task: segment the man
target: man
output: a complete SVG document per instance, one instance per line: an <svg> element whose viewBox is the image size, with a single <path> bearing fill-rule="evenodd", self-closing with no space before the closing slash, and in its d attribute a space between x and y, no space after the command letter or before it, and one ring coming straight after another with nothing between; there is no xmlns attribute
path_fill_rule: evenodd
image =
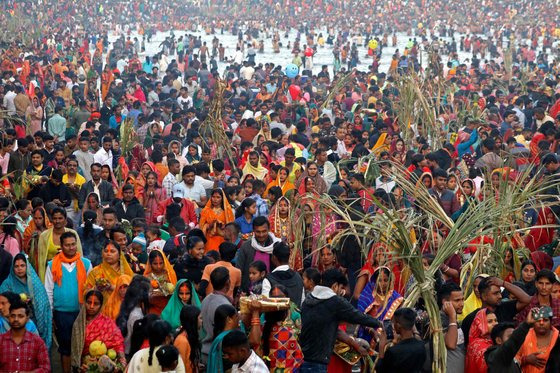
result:
<svg viewBox="0 0 560 373"><path fill-rule="evenodd" d="M478 290L481 298L482 304L481 308L476 309L464 318L461 327L465 340L465 348L468 347L470 329L477 312L482 308L488 308L496 314L498 322L512 322L516 314L528 305L531 299L521 288L503 280L493 277L482 278L478 286ZM515 297L516 300L502 301L501 287L502 287Z"/></svg>
<svg viewBox="0 0 560 373"><path fill-rule="evenodd" d="M9 316L10 331L0 335L0 371L5 372L26 372L47 373L51 371L49 355L45 342L37 335L30 332L26 329L26 325L30 318L30 310L26 303L20 301L10 305Z"/></svg>
<svg viewBox="0 0 560 373"><path fill-rule="evenodd" d="M448 177L447 172L440 168L436 168L433 173L434 185L429 190L429 194L433 196L438 202L447 215L450 217L457 211L461 208L461 206L454 192L448 189L447 188L447 183Z"/></svg>
<svg viewBox="0 0 560 373"><path fill-rule="evenodd" d="M90 193L94 193L98 195L100 202L102 206L107 206L111 203L114 198L114 193L112 185L108 182L101 179L101 169L102 165L98 163L93 163L90 168L91 180L82 185L79 195L79 208L82 209L87 197Z"/></svg>
<svg viewBox="0 0 560 373"><path fill-rule="evenodd" d="M66 208L68 217L73 223L73 227L78 227L81 219L81 212L79 209L79 204L78 200L81 187L86 181L86 179L82 175L78 174L78 162L75 157L71 157L67 159L66 165L67 169L67 173L63 175L62 179L62 183L67 187L69 192L72 199L70 205Z"/></svg>
<svg viewBox="0 0 560 373"><path fill-rule="evenodd" d="M319 147L316 151L315 155L315 159L318 167L319 174L322 176L326 183L328 189L333 184L336 179L337 173L335 166L331 162L327 160L327 150L321 147Z"/></svg>
<svg viewBox="0 0 560 373"><path fill-rule="evenodd" d="M49 181L41 188L40 197L45 203L54 202L57 206L65 208L69 206L72 200L70 193L67 186L62 183L63 175L61 169L56 169L52 171Z"/></svg>
<svg viewBox="0 0 560 373"><path fill-rule="evenodd" d="M274 246L271 259L271 264L276 268L267 274L262 284L262 295L269 296L271 288L276 284L280 284L286 287L288 296L295 305L299 308L305 296L303 281L300 275L289 267L290 248L285 242L276 242Z"/></svg>
<svg viewBox="0 0 560 373"><path fill-rule="evenodd" d="M113 164L112 143L112 139L109 135L102 138L102 147L95 153L94 158L94 162L103 165L108 165L112 172L113 168Z"/></svg>
<svg viewBox="0 0 560 373"><path fill-rule="evenodd" d="M81 100L78 106L78 110L73 113L71 117L70 124L71 128L78 130L85 121L86 123L91 115L90 111L87 110L87 102L83 100Z"/></svg>
<svg viewBox="0 0 560 373"><path fill-rule="evenodd" d="M28 168L31 160L30 154L28 151L29 142L24 138L21 138L17 140L18 149L10 153L10 157L8 163L8 173L13 173L13 180L17 182L21 182L21 176L23 175L23 171Z"/></svg>
<svg viewBox="0 0 560 373"><path fill-rule="evenodd" d="M16 86L16 90L17 94L14 98L14 104L16 109L16 113L21 119L25 118L27 108L31 105L31 102L29 98L26 94L24 88L21 86Z"/></svg>
<svg viewBox="0 0 560 373"><path fill-rule="evenodd" d="M116 213L118 221L125 219L131 222L135 219L145 219L145 214L144 207L140 204L138 200L134 194L134 186L130 184L125 184L122 189L122 201L117 202L114 206Z"/></svg>
<svg viewBox="0 0 560 373"><path fill-rule="evenodd" d="M237 250L234 244L228 242L224 242L219 245L220 260L213 264L207 265L204 269L201 281L199 285L199 293L208 295L214 291L211 283L209 283L211 273L215 268L222 267L227 269L229 273L230 283L231 284L227 292L228 296L233 299L241 285L241 271L232 265L232 261L235 257Z"/></svg>
<svg viewBox="0 0 560 373"><path fill-rule="evenodd" d="M441 313L442 327L444 331L444 336L447 352L447 372L451 373L464 371L465 356L464 337L462 330L458 327L458 315L462 314L464 302L463 292L459 286L453 282L448 282L443 284L438 293L438 299L441 305Z"/></svg>
<svg viewBox="0 0 560 373"><path fill-rule="evenodd" d="M304 361L300 369L300 373L326 373L328 364L332 353L337 335L338 326L342 322L367 326L373 328L381 328L381 323L370 316L360 312L356 309L345 299L339 295L347 284L347 278L337 269L329 269L322 274L321 285L317 285L304 301L301 310L302 327L299 341L304 357Z"/></svg>
<svg viewBox="0 0 560 373"><path fill-rule="evenodd" d="M100 264L102 260L102 251L105 247L111 240L111 233L112 229L118 225L119 221L115 209L111 207L103 209L102 216L102 224L103 230L96 234L95 241L94 252L90 252L88 256L94 266Z"/></svg>
<svg viewBox="0 0 560 373"><path fill-rule="evenodd" d="M188 165L183 168L182 173L183 182L177 184L183 192L183 198L187 198L192 200L201 208L205 207L207 200L206 191L202 185L198 183L195 183L195 169L192 165Z"/></svg>
<svg viewBox="0 0 560 373"><path fill-rule="evenodd" d="M527 335L535 323L532 312L528 312L526 321L522 323L515 329L515 324L507 322L499 323L492 328L491 335L493 345L488 348L484 354L488 369L487 373L517 373L521 372L519 362L515 357L524 342Z"/></svg>
<svg viewBox="0 0 560 373"><path fill-rule="evenodd" d="M87 137L80 137L79 142L79 149L73 153L77 160L80 168L86 181L91 181L91 175L90 170L91 166L94 162L94 155L89 151L90 143L90 139Z"/></svg>
<svg viewBox="0 0 560 373"><path fill-rule="evenodd" d="M536 274L535 281L535 285L537 290L536 294L531 297L531 301L524 309L519 312L515 318L515 320L519 323L526 319L526 316L532 309L544 306L550 306L553 312L552 325L559 330L560 326L560 300L552 298L552 288L554 283L557 282L555 273L547 269L542 269Z"/></svg>
<svg viewBox="0 0 560 373"><path fill-rule="evenodd" d="M301 166L297 163L294 162L295 158L295 152L294 148L287 148L284 155L284 160L280 164L285 167L289 169L290 173L288 179L291 183L295 183L295 181L301 172Z"/></svg>
<svg viewBox="0 0 560 373"><path fill-rule="evenodd" d="M159 203L156 211L156 215L158 222L164 223L165 214L167 207L174 203L180 205L180 216L184 221L184 223L188 225L190 229L194 228L198 223L196 213L196 204L192 201L186 198L185 197L185 191L180 184L173 185L171 196L167 199Z"/></svg>
<svg viewBox="0 0 560 373"><path fill-rule="evenodd" d="M546 306L540 308L531 310L535 322L532 330L530 330L516 356L523 372L556 372L560 371L560 342L558 330L552 326L553 311L550 307Z"/></svg>
<svg viewBox="0 0 560 373"><path fill-rule="evenodd" d="M180 162L176 159L169 159L167 163L168 165L168 172L163 179L162 186L165 190L168 198L172 197L172 191L175 184L179 183L178 178L177 180L179 174L181 170L180 166Z"/></svg>
<svg viewBox="0 0 560 373"><path fill-rule="evenodd" d="M401 308L395 311L392 321L393 330L396 338L398 334L398 342L386 349L388 341L385 329L380 333L379 340L379 355L376 367L376 371L381 373L388 372L421 372L421 368L426 358L426 352L423 341L415 338L414 333L414 329L416 317L416 312L410 308Z"/></svg>
<svg viewBox="0 0 560 373"><path fill-rule="evenodd" d="M233 330L225 336L222 342L222 350L225 358L229 361L234 364L231 371L233 373L267 373L270 371L263 361L251 348L246 334L240 330Z"/></svg>
<svg viewBox="0 0 560 373"><path fill-rule="evenodd" d="M232 304L231 300L227 295L231 284L228 269L223 267L219 267L214 269L210 275L210 282L213 288L213 292L205 297L201 304L202 326L206 334L202 341L202 361L206 362L208 358L208 354L214 337L213 333L215 312L220 305L227 304Z"/></svg>
<svg viewBox="0 0 560 373"><path fill-rule="evenodd" d="M33 209L29 200L23 198L17 201L16 201L15 205L17 212L15 216L17 223L16 227L22 236L25 230L30 223L32 219L31 214L32 216Z"/></svg>
<svg viewBox="0 0 560 373"><path fill-rule="evenodd" d="M269 231L269 220L263 216L254 218L252 226L253 226L253 236L242 245L238 253L236 261L236 267L240 269L242 274L241 290L246 293L248 292L250 283L249 278L249 269L250 265L255 259L256 253L258 252L260 256L260 260L264 261L269 271L271 267L270 258L273 251L274 243L281 241L273 235L273 233Z"/></svg>
<svg viewBox="0 0 560 373"><path fill-rule="evenodd" d="M66 120L61 114L64 108L58 105L55 109L55 114L48 121L48 133L53 137L55 142L65 142L66 124Z"/></svg>
<svg viewBox="0 0 560 373"><path fill-rule="evenodd" d="M39 150L34 150L31 154L31 164L28 166L23 175L22 185L27 192L27 198L31 199L35 197L38 197L42 186L47 181L50 176L52 170L50 166L45 166L43 162L44 158L42 152Z"/></svg>
<svg viewBox="0 0 560 373"><path fill-rule="evenodd" d="M396 183L391 177L391 167L390 163L386 161L382 161L380 164L380 171L381 175L375 181L375 190L382 189L387 193L391 193L396 184Z"/></svg>
<svg viewBox="0 0 560 373"><path fill-rule="evenodd" d="M484 169L488 172L492 172L494 169L501 168L504 162L502 158L497 155L494 151L495 147L495 141L491 138L486 138L482 143L482 151L484 155L475 162L475 167L480 169Z"/></svg>
<svg viewBox="0 0 560 373"><path fill-rule="evenodd" d="M78 250L78 239L76 234L72 232L65 232L60 236L61 250L48 264L45 276L45 287L50 304L53 311L54 330L59 346L59 353L61 354L62 368L64 373L71 373L71 356L72 326L78 315L80 310L80 306L83 302L84 286L87 275L91 270L92 266L90 260L82 257Z"/></svg>
<svg viewBox="0 0 560 373"><path fill-rule="evenodd" d="M516 113L515 111L511 110L506 110L503 117L504 119L500 126L500 136L505 137L507 132L512 131L513 129L513 124L517 118Z"/></svg>
<svg viewBox="0 0 560 373"><path fill-rule="evenodd" d="M234 244L238 250L239 250L244 242L241 237L240 232L240 227L237 223L233 222L230 222L224 226L224 238L225 242L229 242ZM234 261L235 263L235 258Z"/></svg>

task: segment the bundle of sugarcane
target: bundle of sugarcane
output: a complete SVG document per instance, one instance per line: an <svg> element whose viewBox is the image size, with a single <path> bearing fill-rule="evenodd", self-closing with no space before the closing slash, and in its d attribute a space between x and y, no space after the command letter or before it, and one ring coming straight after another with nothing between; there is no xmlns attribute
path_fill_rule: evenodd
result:
<svg viewBox="0 0 560 373"><path fill-rule="evenodd" d="M354 71L350 71L345 74L341 74L332 84L328 94L324 101L319 110L319 115L322 111L322 110L330 106L336 95L350 83L352 82L355 77L354 75Z"/></svg>
<svg viewBox="0 0 560 373"><path fill-rule="evenodd" d="M231 146L231 142L226 133L222 122L223 118L223 109L226 102L224 95L227 86L227 82L222 79L218 79L215 84L214 89L214 94L207 117L200 125L200 132L206 145L208 145L207 140L210 137L217 146L217 148L219 157L223 159L227 157L232 168L236 165Z"/></svg>
<svg viewBox="0 0 560 373"><path fill-rule="evenodd" d="M122 122L120 126L120 143L121 153L123 157L127 157L131 152L133 147L138 144L139 139L134 129L134 122L133 118L126 117Z"/></svg>

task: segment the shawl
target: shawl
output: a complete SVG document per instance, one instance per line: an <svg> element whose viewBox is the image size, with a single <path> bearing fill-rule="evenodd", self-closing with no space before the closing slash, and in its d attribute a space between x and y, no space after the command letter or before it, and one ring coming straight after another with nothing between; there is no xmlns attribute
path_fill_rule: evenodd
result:
<svg viewBox="0 0 560 373"><path fill-rule="evenodd" d="M282 183L279 178L278 174L276 179L277 180L275 180L268 184L268 185L263 196L263 198L267 198L268 192L272 187L280 187L282 191L282 195L283 193L284 197L289 190L295 189L295 185L288 180L290 179L287 179Z"/></svg>
<svg viewBox="0 0 560 373"><path fill-rule="evenodd" d="M481 308L482 304L482 301L476 295L474 291L472 291L470 295L465 299L462 314L458 315L457 314L459 322L460 321L467 315L476 310Z"/></svg>
<svg viewBox="0 0 560 373"><path fill-rule="evenodd" d="M37 247L37 242L35 242L35 247L31 247L32 243L31 243L34 233L40 234L41 233L38 229L34 219L32 219L27 227L24 231L23 236L23 243L22 248L23 246L24 251L28 252L32 262L33 267L37 270L37 260L38 252ZM40 208L43 210L43 216L45 217L44 222L44 226L48 229L52 227L52 225L43 207Z"/></svg>
<svg viewBox="0 0 560 373"><path fill-rule="evenodd" d="M24 293L28 295L33 307L33 319L41 337L45 342L47 349L50 348L52 340L52 312L45 288L30 263L26 259L27 277L27 282L25 283L16 276L13 269L14 259L10 273L0 286L0 293L10 291L19 294ZM22 258L18 255L18 259Z"/></svg>
<svg viewBox="0 0 560 373"><path fill-rule="evenodd" d="M216 337L212 343L208 356L208 360L207 371L209 373L224 373L223 363L222 356L223 358L222 346L222 342L225 336L229 334L232 330L226 330L221 333Z"/></svg>
<svg viewBox="0 0 560 373"><path fill-rule="evenodd" d="M173 293L166 306L163 310L161 314L161 319L169 322L174 330L181 326L180 317L180 313L185 304L182 301L179 297L179 290L182 284L185 283L190 287L191 292L190 305L200 308L201 303L193 283L186 279L182 279L178 281Z"/></svg>
<svg viewBox="0 0 560 373"><path fill-rule="evenodd" d="M327 193L327 185L325 181L322 176L318 173L313 177L309 176L309 175L306 169L299 177L296 181L295 184L295 189L296 187L299 191L300 184L304 181L306 177L313 179L315 188L315 192L321 195L325 193Z"/></svg>
<svg viewBox="0 0 560 373"><path fill-rule="evenodd" d="M86 319L86 310L84 305L82 305L79 314L72 327L71 348L71 363L72 367L79 368L82 364L82 356L89 354L89 346L93 341L98 340L104 343L108 350L113 349L119 354L124 354L124 340L121 332L113 320L100 312L88 323Z"/></svg>
<svg viewBox="0 0 560 373"><path fill-rule="evenodd" d="M281 241L280 239L276 237L273 233L269 232L269 238L271 238L271 244L267 246L263 246L258 243L254 235L251 238L251 246L257 251L268 254L272 255L274 244Z"/></svg>
<svg viewBox="0 0 560 373"><path fill-rule="evenodd" d="M260 180L264 180L268 173L268 169L263 166L260 162L260 158L257 167L252 166L250 162L248 161L247 161L242 170L244 176L249 175L253 175L256 179Z"/></svg>
<svg viewBox="0 0 560 373"><path fill-rule="evenodd" d="M73 258L67 258L62 250L53 258L51 271L52 273L53 282L58 284L60 287L63 274L62 263L70 263L77 262L76 265L77 277L78 285L79 303L83 304L84 300L82 295L84 294L84 285L86 281L86 277L87 275L85 267L81 257L81 255L78 251Z"/></svg>
<svg viewBox="0 0 560 373"><path fill-rule="evenodd" d="M162 251L158 249L153 249L160 252L163 258L165 271L166 271L169 282L173 284L174 286L177 282L177 278L176 274L167 257ZM146 268L144 272L144 276L147 277L153 272L150 264L147 260L146 267Z"/></svg>
<svg viewBox="0 0 560 373"><path fill-rule="evenodd" d="M92 269L91 271L87 276L85 288L87 290L85 291L96 288L97 281L103 279L108 281L111 285L115 286L118 280L121 275L126 275L132 278L134 274L123 253L121 252L119 261L120 261L119 271L117 271L112 267L104 261L100 264ZM102 291L104 299L104 304L112 294L112 292L107 290Z"/></svg>
<svg viewBox="0 0 560 373"><path fill-rule="evenodd" d="M484 373L487 371L487 367L484 354L489 347L492 346L492 342L490 338L490 332L488 328L487 316L486 311L488 309L484 308L478 311L473 321L469 334L469 343L467 348L465 366L465 373Z"/></svg>
<svg viewBox="0 0 560 373"><path fill-rule="evenodd" d="M551 209L547 207L542 207L538 214L536 226L530 229L529 234L524 238L525 246L532 252L537 251L541 247L549 244L552 242L554 234L554 227L550 227L548 222L547 215L554 215Z"/></svg>
<svg viewBox="0 0 560 373"><path fill-rule="evenodd" d="M372 149L371 149L373 153L378 157L380 153L384 151L388 151L389 149L388 145L385 144L386 139L389 133L385 132L381 133Z"/></svg>
<svg viewBox="0 0 560 373"><path fill-rule="evenodd" d="M104 306L102 310L103 314L107 316L113 320L116 320L121 306L122 300L119 294L119 288L124 285L129 285L131 281L132 277L126 274L118 277L115 284L115 288L109 297L106 301Z"/></svg>

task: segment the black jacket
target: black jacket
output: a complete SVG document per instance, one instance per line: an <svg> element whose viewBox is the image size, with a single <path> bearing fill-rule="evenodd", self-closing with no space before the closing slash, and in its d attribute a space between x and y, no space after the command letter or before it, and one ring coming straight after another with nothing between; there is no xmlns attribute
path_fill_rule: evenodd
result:
<svg viewBox="0 0 560 373"><path fill-rule="evenodd" d="M273 271L266 276L272 287L276 284L280 284L286 287L288 295L292 302L299 307L301 306L303 290L303 281L300 275L296 272L290 269L286 271Z"/></svg>
<svg viewBox="0 0 560 373"><path fill-rule="evenodd" d="M130 204L126 207L126 212L123 206L125 201L118 201L114 206L117 216L119 220L125 219L131 222L135 219L145 219L145 212L144 208L135 197L134 197Z"/></svg>
<svg viewBox="0 0 560 373"><path fill-rule="evenodd" d="M303 303L301 311L302 328L299 340L304 357L304 361L328 365L334 347L339 323L344 321L349 323L362 325L375 328L381 327L381 323L370 316L360 312L356 309L345 299L336 295L328 288L321 286L316 286L312 293L308 295Z"/></svg>
<svg viewBox="0 0 560 373"><path fill-rule="evenodd" d="M501 345L494 345L488 348L484 354L488 369L488 373L516 373L521 372L520 366L514 360L515 356L523 344L530 327L525 321L515 329L508 340Z"/></svg>
<svg viewBox="0 0 560 373"><path fill-rule="evenodd" d="M108 182L102 179L99 187L99 191L101 199L100 201L101 205L105 206L110 204L114 198L114 193L112 185ZM82 209L87 197L90 193L94 192L93 181L91 180L82 185L80 191L78 201L80 210Z"/></svg>

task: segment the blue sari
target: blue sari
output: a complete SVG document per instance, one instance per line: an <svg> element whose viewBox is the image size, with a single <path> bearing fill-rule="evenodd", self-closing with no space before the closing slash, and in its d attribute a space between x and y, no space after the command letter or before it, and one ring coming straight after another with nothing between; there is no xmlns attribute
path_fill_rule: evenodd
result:
<svg viewBox="0 0 560 373"><path fill-rule="evenodd" d="M222 345L222 341L225 336L231 332L231 330L227 330L219 334L214 340L211 346L208 356L208 363L206 373L224 373Z"/></svg>
<svg viewBox="0 0 560 373"><path fill-rule="evenodd" d="M27 283L22 282L14 273L14 263L12 260L12 267L9 275L6 279L0 286L0 292L10 291L19 294L24 293L28 295L31 304L33 308L33 320L37 327L39 334L44 341L48 350L52 342L52 312L45 288L28 260L26 258L27 272Z"/></svg>
<svg viewBox="0 0 560 373"><path fill-rule="evenodd" d="M390 288L385 304L381 305L380 306L375 315L370 314L374 306L375 299L374 295L376 291L376 285L373 281L369 281L362 291L358 300L358 311L368 314L382 322L385 320L391 320L394 313L401 305L405 299L398 293ZM358 336L369 341L371 337L361 326L358 335Z"/></svg>

